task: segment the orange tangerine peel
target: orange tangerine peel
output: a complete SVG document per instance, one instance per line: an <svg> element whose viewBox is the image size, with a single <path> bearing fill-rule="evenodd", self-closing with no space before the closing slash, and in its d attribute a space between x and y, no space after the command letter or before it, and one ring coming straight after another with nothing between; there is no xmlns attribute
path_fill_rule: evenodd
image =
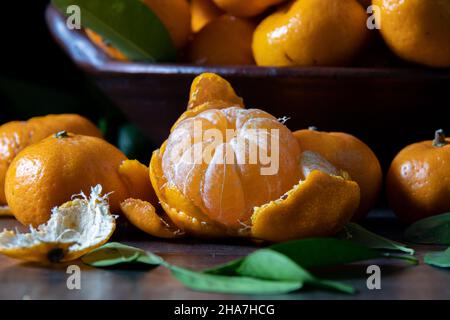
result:
<svg viewBox="0 0 450 320"><path fill-rule="evenodd" d="M121 203L121 208L124 215L130 222L141 230L156 237L169 239L181 237L184 233L174 225L173 225L169 219L165 219L157 214L154 206L149 202L138 199L134 199L130 198Z"/></svg>
<svg viewBox="0 0 450 320"><path fill-rule="evenodd" d="M229 106L236 105L244 108L243 99L238 96L230 83L218 75L211 73L204 73L195 78L191 86L190 93L190 99L188 105L188 111L207 102L220 101L228 102Z"/></svg>
<svg viewBox="0 0 450 320"><path fill-rule="evenodd" d="M359 205L359 188L356 182L348 180L348 175L344 172L339 173L328 163L317 154L307 151L302 154L302 160L309 156L315 157L321 161L317 162L302 163L306 178L278 199L255 209L252 218L252 237L263 239L275 242L295 239L299 238L329 236L333 235L349 222Z"/></svg>
<svg viewBox="0 0 450 320"><path fill-rule="evenodd" d="M91 193L88 198L82 193L71 201L53 209L50 220L36 229L30 226L30 232L25 234L7 230L0 233L0 253L10 257L31 262L53 263L70 261L75 260L107 242L114 232L116 224L114 216L109 212L108 195L102 195L102 187L98 185L91 189Z"/></svg>
<svg viewBox="0 0 450 320"><path fill-rule="evenodd" d="M14 216L9 207L7 206L0 206L0 217L11 217L9 216L13 217Z"/></svg>

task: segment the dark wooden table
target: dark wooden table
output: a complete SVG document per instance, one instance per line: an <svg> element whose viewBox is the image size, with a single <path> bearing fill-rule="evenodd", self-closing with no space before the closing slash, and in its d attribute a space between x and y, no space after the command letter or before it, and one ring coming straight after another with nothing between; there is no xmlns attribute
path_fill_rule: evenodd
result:
<svg viewBox="0 0 450 320"><path fill-rule="evenodd" d="M450 271L432 267L422 263L423 254L430 250L443 250L443 247L433 246L411 246L417 250L417 256L422 262L417 266L409 266L403 262L388 260L365 262L319 271L321 276L340 280L356 287L359 293L354 296L319 290L306 290L286 295L270 296L247 296L214 294L195 292L185 288L171 276L165 268L158 268L150 271L131 269L109 270L91 268L78 261L72 263L81 267L81 290L68 290L66 284L68 276L66 272L68 264L45 267L40 265L26 263L0 256L0 299L211 299L389 299L450 299ZM119 231L114 240L151 251L162 256L171 263L198 270L228 261L247 254L258 247L250 243L209 243L192 240L170 242L154 239L130 227L126 227ZM369 229L392 239L401 240L402 228L394 219L384 212L374 212L376 213L363 224ZM368 290L366 284L366 267L371 264L378 264L381 269L381 290ZM18 227L17 222L9 218L1 218L0 229Z"/></svg>

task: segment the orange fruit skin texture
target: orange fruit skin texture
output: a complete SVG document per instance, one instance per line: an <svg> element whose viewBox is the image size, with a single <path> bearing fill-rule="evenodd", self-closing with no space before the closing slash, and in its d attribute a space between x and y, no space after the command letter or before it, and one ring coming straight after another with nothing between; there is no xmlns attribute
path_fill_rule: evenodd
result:
<svg viewBox="0 0 450 320"><path fill-rule="evenodd" d="M298 0L287 4L263 20L254 33L253 44L253 52L257 64L261 66L341 66L350 63L365 45L369 37L369 32L366 26L367 15L364 8L355 0Z"/></svg>
<svg viewBox="0 0 450 320"><path fill-rule="evenodd" d="M424 218L450 211L450 139L446 139L447 145L440 147L433 146L432 141L426 141L410 145L400 151L393 161L388 172L387 179L387 193L390 205L399 218L406 223L411 223Z"/></svg>
<svg viewBox="0 0 450 320"><path fill-rule="evenodd" d="M300 130L293 133L300 147L303 151L307 150L315 152L321 155L336 167L346 171L350 174L351 179L357 182L360 188L360 204L358 209L354 215L352 220L360 220L365 217L375 204L379 196L382 185L382 170L379 161L373 151L367 145L357 138L349 134L337 132L322 132L314 130Z"/></svg>
<svg viewBox="0 0 450 320"><path fill-rule="evenodd" d="M199 31L206 25L213 20L217 18L223 14L222 10L216 6L212 0L191 0L191 28L194 33Z"/></svg>
<svg viewBox="0 0 450 320"><path fill-rule="evenodd" d="M287 0L224 0L213 0L216 5L228 13L235 16L244 17L251 17L256 16L262 13L272 6L279 4Z"/></svg>
<svg viewBox="0 0 450 320"><path fill-rule="evenodd" d="M253 54L251 46L253 34L256 26L248 20L228 15L224 15L212 21L200 30L194 37L188 48L187 57L188 61L196 64L219 65L250 65L254 64Z"/></svg>
<svg viewBox="0 0 450 320"><path fill-rule="evenodd" d="M94 124L85 118L74 114L64 114L60 115L50 115L32 118L27 121L15 121L4 124L0 127L0 205L6 204L6 200L4 188L6 172L11 163L16 155L27 146L34 144L51 135L60 131L64 130L75 133L97 137L101 137L101 133Z"/></svg>
<svg viewBox="0 0 450 320"><path fill-rule="evenodd" d="M381 28L380 31L385 41L392 51L405 60L433 67L442 67L446 68L450 67L450 1L446 0L373 0L373 4L380 7Z"/></svg>
<svg viewBox="0 0 450 320"><path fill-rule="evenodd" d="M116 213L120 211L120 202L127 198L138 195L144 197L146 192L151 192L150 186L144 191L138 192L140 182L148 180L148 169L141 164L140 174L136 174L136 169L123 168L123 172L119 172L120 166L127 161L126 156L119 150L102 139L88 136L68 134L68 136L58 138L54 135L24 149L15 157L6 174L5 191L7 202L18 221L25 225L31 225L35 227L47 221L50 217L52 208L70 200L72 195L82 192L89 194L90 188L98 184L102 185L105 193L113 192L109 199L111 212ZM135 175L144 177L135 182ZM122 176L130 174L130 178L126 179ZM136 184L135 188L130 186Z"/></svg>
<svg viewBox="0 0 450 320"><path fill-rule="evenodd" d="M191 34L191 15L189 2L186 0L142 0L159 18L169 31L173 42L176 48L181 48L185 46L188 41Z"/></svg>

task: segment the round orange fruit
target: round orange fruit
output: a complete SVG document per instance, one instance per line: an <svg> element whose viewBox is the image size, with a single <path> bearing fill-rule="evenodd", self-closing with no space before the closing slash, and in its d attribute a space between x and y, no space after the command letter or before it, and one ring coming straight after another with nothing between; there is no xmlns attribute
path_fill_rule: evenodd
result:
<svg viewBox="0 0 450 320"><path fill-rule="evenodd" d="M450 139L446 139L442 130L438 130L434 140L420 142L408 146L401 150L394 159L390 167L387 177L387 193L389 201L391 207L401 220L407 223L415 222L420 219L450 211Z"/></svg>
<svg viewBox="0 0 450 320"><path fill-rule="evenodd" d="M213 20L219 17L223 14L222 10L216 6L212 0L191 0L191 23L192 31L195 33L199 31L206 25Z"/></svg>
<svg viewBox="0 0 450 320"><path fill-rule="evenodd" d="M396 55L405 60L433 67L450 68L450 1L446 0L373 0L373 4L379 7L380 31L386 43Z"/></svg>
<svg viewBox="0 0 450 320"><path fill-rule="evenodd" d="M22 224L36 226L46 222L50 217L52 208L69 201L73 195L82 192L88 194L91 188L100 183L105 193L110 193L110 208L113 213L118 213L120 209L120 202L127 198L135 196L142 197L150 197L153 191L148 180L148 169L144 166L134 162L130 163L122 152L102 139L95 137L76 135L62 131L24 149L15 157L8 169L5 181L5 193L8 204L13 214Z"/></svg>
<svg viewBox="0 0 450 320"><path fill-rule="evenodd" d="M224 15L212 21L200 30L194 37L188 48L187 57L189 61L196 64L209 65L253 65L254 61L251 46L253 34L255 26L252 22L243 18L239 18L228 15Z"/></svg>
<svg viewBox="0 0 450 320"><path fill-rule="evenodd" d="M5 178L7 169L14 158L18 153L26 147L40 141L54 133L64 130L78 134L101 137L101 133L94 124L85 118L75 114L63 114L61 115L50 115L32 118L27 121L15 121L4 124L0 126L0 205L6 204L6 199L4 191Z"/></svg>
<svg viewBox="0 0 450 320"><path fill-rule="evenodd" d="M222 9L228 13L235 16L244 17L251 17L256 16L262 13L271 7L286 1L287 0L244 0L246 1L238 0L214 0L215 4Z"/></svg>
<svg viewBox="0 0 450 320"><path fill-rule="evenodd" d="M261 66L340 66L348 64L359 53L366 43L369 35L366 25L367 16L363 7L355 0L297 0L287 4L263 20L256 29L253 39L253 52L257 64Z"/></svg>

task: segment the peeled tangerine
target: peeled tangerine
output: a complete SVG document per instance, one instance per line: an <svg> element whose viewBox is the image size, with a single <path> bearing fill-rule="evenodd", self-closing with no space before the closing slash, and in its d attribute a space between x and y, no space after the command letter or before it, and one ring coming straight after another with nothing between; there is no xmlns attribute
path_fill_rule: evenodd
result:
<svg viewBox="0 0 450 320"><path fill-rule="evenodd" d="M98 185L91 189L91 193L89 198L82 193L74 199L58 207L53 208L50 220L36 229L30 227L30 232L25 234L6 230L0 233L0 253L10 257L32 262L61 262L74 260L107 242L115 230L115 217L110 214L107 195L102 195L102 187Z"/></svg>
<svg viewBox="0 0 450 320"><path fill-rule="evenodd" d="M142 201L129 199L127 205L121 207L127 217L144 231L157 236L172 237L187 235L202 237L224 237L228 236L249 237L271 241L279 241L307 237L332 235L343 227L352 217L359 205L359 188L356 182L351 181L347 173L335 167L316 153L301 149L292 132L273 116L261 110L243 108L242 102L228 82L214 74L202 74L194 81L188 110L174 126L167 140L160 149L154 152L150 164L150 177L158 199L166 214L158 216L154 207Z"/></svg>

